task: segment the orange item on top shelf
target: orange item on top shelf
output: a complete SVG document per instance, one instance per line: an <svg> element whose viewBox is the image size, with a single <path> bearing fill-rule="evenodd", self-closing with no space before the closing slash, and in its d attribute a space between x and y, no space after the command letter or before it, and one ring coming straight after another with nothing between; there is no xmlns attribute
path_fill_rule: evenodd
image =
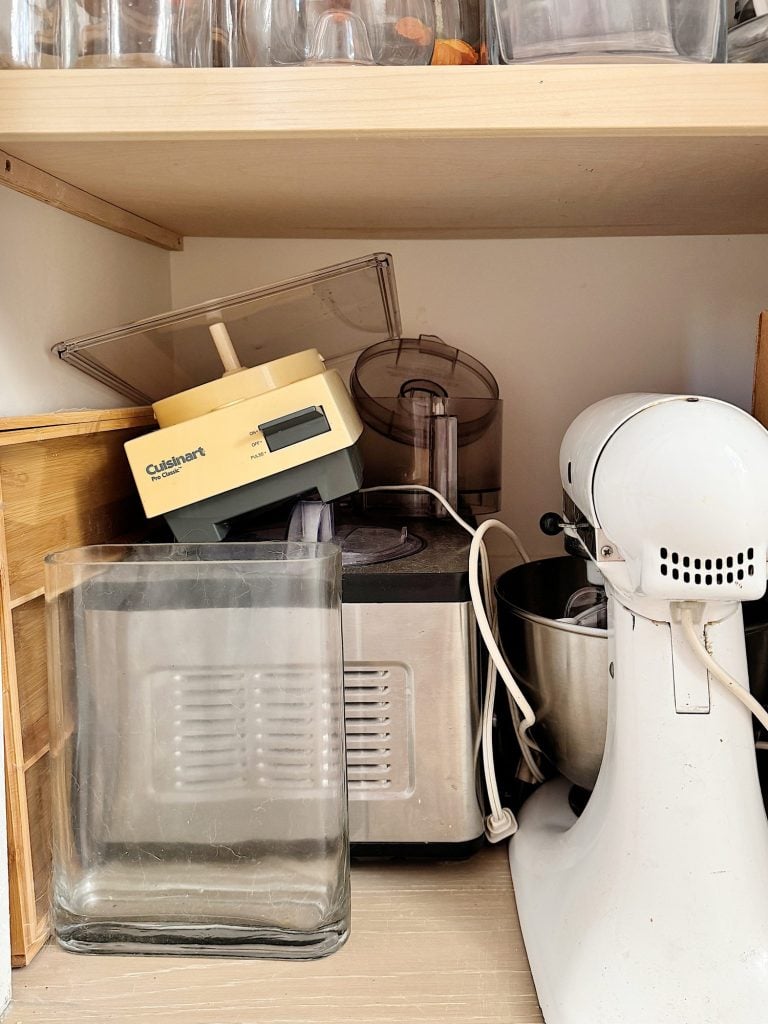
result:
<svg viewBox="0 0 768 1024"><path fill-rule="evenodd" d="M431 63L435 65L473 65L478 63L479 57L477 51L468 43L460 39L438 39L436 41Z"/></svg>

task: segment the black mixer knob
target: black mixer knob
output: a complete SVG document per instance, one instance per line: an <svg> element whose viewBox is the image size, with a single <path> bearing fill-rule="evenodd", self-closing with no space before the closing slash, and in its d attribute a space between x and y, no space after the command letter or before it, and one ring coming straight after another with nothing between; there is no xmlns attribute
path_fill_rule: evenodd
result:
<svg viewBox="0 0 768 1024"><path fill-rule="evenodd" d="M556 536L562 532L563 528L562 516L558 513L552 512L548 512L541 517L539 525L542 532L549 536Z"/></svg>

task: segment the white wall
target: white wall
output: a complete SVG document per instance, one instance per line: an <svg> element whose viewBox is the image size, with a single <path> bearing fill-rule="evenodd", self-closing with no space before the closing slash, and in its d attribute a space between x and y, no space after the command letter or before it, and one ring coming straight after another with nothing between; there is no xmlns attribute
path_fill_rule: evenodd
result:
<svg viewBox="0 0 768 1024"><path fill-rule="evenodd" d="M768 306L768 236L506 241L386 241L189 239L183 253L171 255L173 303L176 307L301 274L321 266L379 250L393 252L405 335L430 332L482 359L495 373L505 400L504 517L519 530L534 554L557 553L560 543L540 536L536 525L541 512L561 506L556 462L561 437L570 420L587 404L610 394L635 390L700 392L750 407L757 313Z"/></svg>
<svg viewBox="0 0 768 1024"><path fill-rule="evenodd" d="M0 416L82 407L128 406L131 402L61 362L49 351L56 342L166 310L171 306L169 254L96 226L0 187Z"/></svg>

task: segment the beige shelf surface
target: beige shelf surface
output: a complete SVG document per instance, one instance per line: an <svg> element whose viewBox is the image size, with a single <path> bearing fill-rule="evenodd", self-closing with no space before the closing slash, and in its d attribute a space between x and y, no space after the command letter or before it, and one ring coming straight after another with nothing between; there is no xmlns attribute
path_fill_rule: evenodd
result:
<svg viewBox="0 0 768 1024"><path fill-rule="evenodd" d="M764 66L627 65L549 66L462 68L324 68L193 70L7 71L0 74L0 145L12 166L17 159L170 234L151 240L173 248L175 236L519 237L622 234L768 232L768 69ZM121 228L140 234L134 222Z"/></svg>
<svg viewBox="0 0 768 1024"><path fill-rule="evenodd" d="M50 945L26 968L13 972L13 1004L4 1024L148 1024L341 1024L455 1024L538 1024L542 1021L521 940L504 843L461 864L386 864L353 868L353 919L351 936L343 950L326 959L301 963L226 959L75 955Z"/></svg>

